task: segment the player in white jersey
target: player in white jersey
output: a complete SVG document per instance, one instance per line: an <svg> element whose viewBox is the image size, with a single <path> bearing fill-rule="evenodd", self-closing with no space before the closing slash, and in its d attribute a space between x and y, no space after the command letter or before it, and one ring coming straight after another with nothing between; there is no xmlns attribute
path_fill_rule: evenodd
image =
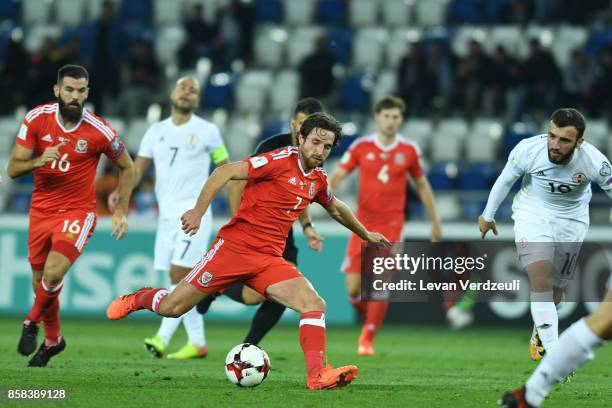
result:
<svg viewBox="0 0 612 408"><path fill-rule="evenodd" d="M144 135L135 163L136 171L135 187L152 163L155 167L155 192L159 206L159 219L155 245L154 270L169 271L171 284L174 286L180 282L201 258L201 254L207 249L211 232L212 216L210 209L204 215L201 228L197 234L190 236L182 233L180 216L194 206L202 187L208 178L211 159L217 165L228 163L228 153L218 129L215 125L193 114L200 101L200 85L192 76L179 79L170 96L172 109L170 117L151 126ZM161 357L181 321L185 327L188 337L188 343L176 353L170 354L168 358L183 359L206 356L207 348L205 340L203 318L194 308L178 318L163 318L159 330L155 336L145 339L145 346L155 357Z"/></svg>
<svg viewBox="0 0 612 408"><path fill-rule="evenodd" d="M507 164L492 188L485 210L478 220L483 239L490 229L497 235L494 215L516 180L523 175L522 187L513 200L513 212L515 239L520 261L528 274L531 286L531 312L534 324L530 346L530 354L533 360L540 360L545 352L552 352L558 340L558 316L556 306L561 302L565 287L573 278L575 262L589 226L589 202L591 198L591 183L597 183L612 199L612 169L606 157L593 146L584 140L585 120L577 110L565 107L554 112L551 118L547 134L535 136L521 141L511 152Z"/></svg>

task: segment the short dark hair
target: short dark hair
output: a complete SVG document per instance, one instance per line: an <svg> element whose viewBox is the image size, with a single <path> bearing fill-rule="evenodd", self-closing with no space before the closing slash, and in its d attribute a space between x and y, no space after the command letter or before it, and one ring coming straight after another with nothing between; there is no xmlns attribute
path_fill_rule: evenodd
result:
<svg viewBox="0 0 612 408"><path fill-rule="evenodd" d="M577 139L583 137L584 132L586 127L586 122L584 116L577 110L573 108L560 108L554 112L551 116L551 121L557 126L561 128L569 126L573 126L577 131Z"/></svg>
<svg viewBox="0 0 612 408"><path fill-rule="evenodd" d="M403 116L406 108L405 102L400 98L395 96L385 96L376 103L375 108L375 113L378 113L383 110L388 109L392 109L396 108L400 109Z"/></svg>
<svg viewBox="0 0 612 408"><path fill-rule="evenodd" d="M68 64L59 68L57 75L57 82L58 84L62 81L64 77L69 77L79 79L84 78L89 82L89 75L87 70L83 66L79 65L72 64Z"/></svg>
<svg viewBox="0 0 612 408"><path fill-rule="evenodd" d="M316 112L308 116L303 123L300 129L300 134L306 139L313 129L318 128L330 131L334 134L333 148L339 145L342 135L342 126L339 121L329 114L324 112Z"/></svg>
<svg viewBox="0 0 612 408"><path fill-rule="evenodd" d="M298 101L295 107L294 114L294 118L299 113L303 113L308 115L319 112L323 112L324 110L323 104L319 100L315 98L308 97Z"/></svg>

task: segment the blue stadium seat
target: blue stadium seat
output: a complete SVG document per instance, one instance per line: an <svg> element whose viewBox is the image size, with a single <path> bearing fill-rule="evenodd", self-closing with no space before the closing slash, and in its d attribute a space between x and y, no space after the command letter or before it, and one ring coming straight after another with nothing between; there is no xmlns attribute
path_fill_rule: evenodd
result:
<svg viewBox="0 0 612 408"><path fill-rule="evenodd" d="M348 77L341 87L340 92L340 104L343 109L349 111L355 111L364 112L369 109L370 103L369 82L373 82L373 78L368 75L353 75L355 76Z"/></svg>
<svg viewBox="0 0 612 408"><path fill-rule="evenodd" d="M226 198L221 196L218 196L212 201L211 206L213 214L229 214L229 206L228 202Z"/></svg>
<svg viewBox="0 0 612 408"><path fill-rule="evenodd" d="M14 21L12 22L17 22L19 15L21 3L19 0L0 0L0 21L9 20Z"/></svg>
<svg viewBox="0 0 612 408"><path fill-rule="evenodd" d="M585 47L587 53L591 56L595 57L604 49L611 45L612 45L612 29L600 29L602 30L593 31L590 36Z"/></svg>
<svg viewBox="0 0 612 408"><path fill-rule="evenodd" d="M338 62L349 66L351 59L351 52L354 32L351 28L343 27L335 27L330 29L327 35L327 39L328 43L327 48L329 52L333 55Z"/></svg>
<svg viewBox="0 0 612 408"><path fill-rule="evenodd" d="M504 154L506 158L510 152L522 139L536 135L537 133L535 124L531 122L514 122L507 130L504 139Z"/></svg>
<svg viewBox="0 0 612 408"><path fill-rule="evenodd" d="M486 205L486 201L476 200L469 200L462 203L462 218L469 221L473 221L477 220L482 213Z"/></svg>
<svg viewBox="0 0 612 408"><path fill-rule="evenodd" d="M223 72L212 74L206 86L203 95L203 100L202 105L204 109L228 109L232 108L235 83L236 79L234 74Z"/></svg>
<svg viewBox="0 0 612 408"><path fill-rule="evenodd" d="M429 180L431 185L434 190L447 191L456 189L458 174L458 166L456 162L439 162L433 165L428 175Z"/></svg>
<svg viewBox="0 0 612 408"><path fill-rule="evenodd" d="M147 23L151 21L152 7L151 0L123 0L121 7L121 17L123 21L134 23Z"/></svg>
<svg viewBox="0 0 612 408"><path fill-rule="evenodd" d="M337 147L333 148L330 154L331 157L339 157L343 155L344 153L355 140L358 137L345 135L341 138L340 143Z"/></svg>
<svg viewBox="0 0 612 408"><path fill-rule="evenodd" d="M482 18L482 14L484 3L482 0L454 0L450 7L450 21L453 23L465 24L466 23L472 24L480 22Z"/></svg>
<svg viewBox="0 0 612 408"><path fill-rule="evenodd" d="M324 24L331 24L342 25L346 23L347 17L347 5L345 1L341 0L320 0L317 6L317 22Z"/></svg>
<svg viewBox="0 0 612 408"><path fill-rule="evenodd" d="M407 218L411 220L418 219L423 219L425 216L425 211L423 206L421 202L417 200L412 200L414 201L410 201L408 206L409 208L409 218Z"/></svg>
<svg viewBox="0 0 612 408"><path fill-rule="evenodd" d="M474 191L481 190L488 190L491 186L497 173L495 166L491 163L474 163L468 165L462 169L459 179L459 188L462 190Z"/></svg>
<svg viewBox="0 0 612 408"><path fill-rule="evenodd" d="M255 8L256 20L259 22L269 22L280 23L283 18L283 8L281 2L278 0L256 0L255 4Z"/></svg>
<svg viewBox="0 0 612 408"><path fill-rule="evenodd" d="M155 40L155 30L152 26L141 24L132 24L126 27L127 35L129 40L129 44L126 44L128 49L137 41L141 40L153 45Z"/></svg>
<svg viewBox="0 0 612 408"><path fill-rule="evenodd" d="M504 8L508 7L512 0L486 0L484 7L484 13L486 21L490 23L497 23Z"/></svg>
<svg viewBox="0 0 612 408"><path fill-rule="evenodd" d="M8 200L7 211L15 213L27 213L29 210L31 202L31 193L12 193Z"/></svg>
<svg viewBox="0 0 612 408"><path fill-rule="evenodd" d="M266 123L261 132L259 138L259 142L263 141L274 135L288 131L284 126L287 126L285 122L280 120L271 120Z"/></svg>

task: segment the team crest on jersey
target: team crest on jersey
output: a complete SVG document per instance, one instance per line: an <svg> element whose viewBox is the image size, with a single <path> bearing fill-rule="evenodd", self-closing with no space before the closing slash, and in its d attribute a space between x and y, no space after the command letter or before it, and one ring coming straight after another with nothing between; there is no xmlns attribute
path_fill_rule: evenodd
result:
<svg viewBox="0 0 612 408"><path fill-rule="evenodd" d="M78 139L76 144L75 147L75 151L79 153L83 153L87 152L88 143L87 140L82 139Z"/></svg>
<svg viewBox="0 0 612 408"><path fill-rule="evenodd" d="M189 149L193 149L196 147L198 140L198 139L197 135L193 134L191 134L188 136L187 143L187 148Z"/></svg>
<svg viewBox="0 0 612 408"><path fill-rule="evenodd" d="M313 182L310 183L309 191L309 195L311 198L314 197L315 193L315 183Z"/></svg>
<svg viewBox="0 0 612 408"><path fill-rule="evenodd" d="M117 151L120 147L120 142L118 137L115 137L112 142L110 146L110 149L113 151Z"/></svg>
<svg viewBox="0 0 612 408"><path fill-rule="evenodd" d="M375 154L371 152L366 155L366 160L375 160Z"/></svg>
<svg viewBox="0 0 612 408"><path fill-rule="evenodd" d="M575 173L572 177L572 181L578 184L582 184L586 182L587 181L587 177L585 174L581 173Z"/></svg>
<svg viewBox="0 0 612 408"><path fill-rule="evenodd" d="M602 166L600 169L599 173L602 177L606 177L611 175L612 173L612 168L611 168L609 163L605 161L603 163L602 161Z"/></svg>
<svg viewBox="0 0 612 408"><path fill-rule="evenodd" d="M208 272L209 271L205 271L199 276L198 281L202 287L206 287L208 286L211 281L212 281L213 277L212 273Z"/></svg>
<svg viewBox="0 0 612 408"><path fill-rule="evenodd" d="M395 156L395 163L398 165L404 165L405 163L405 157L403 153L396 153Z"/></svg>

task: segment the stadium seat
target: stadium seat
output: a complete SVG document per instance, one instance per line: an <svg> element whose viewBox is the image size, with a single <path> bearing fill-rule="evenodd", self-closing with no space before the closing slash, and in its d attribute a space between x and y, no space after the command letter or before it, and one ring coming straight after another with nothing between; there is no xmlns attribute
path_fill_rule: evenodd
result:
<svg viewBox="0 0 612 408"><path fill-rule="evenodd" d="M10 213L26 213L29 211L31 202L31 193L27 193L13 192L9 197L7 206L6 211Z"/></svg>
<svg viewBox="0 0 612 408"><path fill-rule="evenodd" d="M306 26L312 23L315 12L316 0L285 0L284 7L285 23L291 26Z"/></svg>
<svg viewBox="0 0 612 408"><path fill-rule="evenodd" d="M503 143L504 153L503 157L507 157L512 149L523 139L536 135L537 133L535 124L531 122L516 122L511 125L507 128Z"/></svg>
<svg viewBox="0 0 612 408"><path fill-rule="evenodd" d="M131 23L140 23L142 24L151 22L152 8L151 0L123 0L121 3L120 16L123 21Z"/></svg>
<svg viewBox="0 0 612 408"><path fill-rule="evenodd" d="M165 66L176 62L178 50L182 45L186 36L184 29L181 25L170 25L166 26L158 27L155 32L155 43L154 45L155 53L160 63Z"/></svg>
<svg viewBox="0 0 612 408"><path fill-rule="evenodd" d="M375 70L385 63L383 59L384 55L384 46L388 40L388 32L386 29L377 27L378 28L366 28L357 31L353 47L353 67L364 70Z"/></svg>
<svg viewBox="0 0 612 408"><path fill-rule="evenodd" d="M183 16L183 1L179 0L172 1L164 0L154 0L153 7L153 23L157 26L168 24L173 25L181 24Z"/></svg>
<svg viewBox="0 0 612 408"><path fill-rule="evenodd" d="M61 35L62 31L61 27L57 25L36 24L31 26L26 30L25 34L25 38L24 45L26 50L31 53L34 53L39 51L46 37L50 37L54 39L58 39Z"/></svg>
<svg viewBox="0 0 612 408"><path fill-rule="evenodd" d="M449 12L450 22L457 24L472 24L481 23L483 19L484 9L484 0L453 0L450 5Z"/></svg>
<svg viewBox="0 0 612 408"><path fill-rule="evenodd" d="M125 131L125 135L123 138L124 143L126 147L131 153L138 152L142 138L150 126L150 123L146 119L138 118L140 119L135 119L130 122Z"/></svg>
<svg viewBox="0 0 612 408"><path fill-rule="evenodd" d="M485 18L488 23L497 23L501 18L502 13L505 8L509 6L512 0L486 0L484 6L484 14Z"/></svg>
<svg viewBox="0 0 612 408"><path fill-rule="evenodd" d="M227 147L232 158L241 159L250 155L258 142L261 129L259 118L253 115L232 115L229 121L229 125L225 137Z"/></svg>
<svg viewBox="0 0 612 408"><path fill-rule="evenodd" d="M436 197L436 203L439 215L442 220L450 220L457 219L461 213L461 209L460 205L459 200L455 193L449 193L443 193Z"/></svg>
<svg viewBox="0 0 612 408"><path fill-rule="evenodd" d="M497 176L497 170L494 164L490 163L471 163L460 169L459 184L459 190L473 191L486 190L490 189L495 177Z"/></svg>
<svg viewBox="0 0 612 408"><path fill-rule="evenodd" d="M408 48L408 43L418 41L421 39L422 35L421 31L417 29L408 29L400 28L393 31L389 39L386 43L387 64L391 68L396 68L399 64L402 58L406 55Z"/></svg>
<svg viewBox="0 0 612 408"><path fill-rule="evenodd" d="M343 109L350 111L367 112L370 106L370 93L373 83L373 77L370 75L354 75L347 78L340 88L340 104Z"/></svg>
<svg viewBox="0 0 612 408"><path fill-rule="evenodd" d="M459 57L465 57L468 52L468 44L470 40L475 40L482 44L486 43L488 36L488 30L486 27L482 26L462 25L457 28L451 42L452 51Z"/></svg>
<svg viewBox="0 0 612 408"><path fill-rule="evenodd" d="M464 142L464 138L459 135L448 134L444 132L441 132L439 129L434 132L431 143L431 157L433 161L450 161L459 160L462 156L462 150Z"/></svg>
<svg viewBox="0 0 612 408"><path fill-rule="evenodd" d="M469 162L494 162L497 157L499 146L503 133L503 127L501 123L494 120L486 120L480 119L475 121L474 125L466 138L466 157Z"/></svg>
<svg viewBox="0 0 612 408"><path fill-rule="evenodd" d="M298 99L299 87L299 78L296 71L287 70L289 71L283 71L278 74L270 91L270 104L273 112L293 114L293 108Z"/></svg>
<svg viewBox="0 0 612 408"><path fill-rule="evenodd" d="M585 140L597 148L605 154L608 146L607 145L608 140L610 137L608 124L606 120L600 119L587 119L587 125L584 136Z"/></svg>
<svg viewBox="0 0 612 408"><path fill-rule="evenodd" d="M459 167L457 162L440 162L433 164L428 174L429 181L434 191L440 190L445 191L456 189Z"/></svg>
<svg viewBox="0 0 612 408"><path fill-rule="evenodd" d="M462 138L466 136L468 132L468 125L464 118L449 118L441 121L437 129L437 132L442 133L448 136L454 136Z"/></svg>
<svg viewBox="0 0 612 408"><path fill-rule="evenodd" d="M258 27L256 30L256 35L254 45L255 64L260 67L279 68L285 60L285 49L287 42L288 34L285 28L281 26L272 26L271 25Z"/></svg>
<svg viewBox="0 0 612 408"><path fill-rule="evenodd" d="M268 107L267 98L269 90L273 83L272 73L267 70L248 70L241 75L236 84L236 105L237 113L251 112L260 113Z"/></svg>
<svg viewBox="0 0 612 408"><path fill-rule="evenodd" d="M421 26L436 26L444 24L446 22L447 6L450 0L429 0L425 1L419 1L415 2L416 22Z"/></svg>
<svg viewBox="0 0 612 408"><path fill-rule="evenodd" d="M19 1L11 0L0 0L0 21L9 20L13 22L17 22L19 18L20 8L21 4Z"/></svg>
<svg viewBox="0 0 612 408"><path fill-rule="evenodd" d="M544 49L549 49L555 41L554 37L555 32L549 27L536 25L530 25L524 30L523 35L523 40L519 43L518 50L518 54L521 59L527 58L529 55L529 41L534 38L539 40Z"/></svg>
<svg viewBox="0 0 612 408"><path fill-rule="evenodd" d="M330 29L327 35L328 51L333 55L337 62L348 66L351 61L351 56L353 36L353 29L345 27L335 27Z"/></svg>
<svg viewBox="0 0 612 408"><path fill-rule="evenodd" d="M290 130L289 126L287 122L282 120L269 120L264 126L260 133L258 143L260 143L265 140L275 135L280 133L289 132Z"/></svg>
<svg viewBox="0 0 612 408"><path fill-rule="evenodd" d="M524 40L519 26L506 25L504 26L496 26L492 27L487 41L484 45L485 50L490 54L497 46L501 45L509 55L517 57L521 42Z"/></svg>
<svg viewBox="0 0 612 408"><path fill-rule="evenodd" d="M341 157L344 153L357 138L357 137L353 136L343 135L339 145L333 149L332 150L330 154L331 157Z"/></svg>
<svg viewBox="0 0 612 408"><path fill-rule="evenodd" d="M129 24L126 28L127 38L130 48L132 44L137 41L143 41L148 43L154 45L155 40L155 36L156 30L152 26L143 24Z"/></svg>
<svg viewBox="0 0 612 408"><path fill-rule="evenodd" d="M388 71L381 71L377 78L376 82L372 91L372 108L376 102L386 96L395 94L397 87L397 76L395 71L386 70Z"/></svg>
<svg viewBox="0 0 612 408"><path fill-rule="evenodd" d="M6 157L10 156L11 151L21 123L19 120L12 116L4 116L0 118L0 157Z"/></svg>
<svg viewBox="0 0 612 408"><path fill-rule="evenodd" d="M105 119L115 130L121 139L125 138L126 134L126 124L125 122L122 118L118 117L106 116Z"/></svg>
<svg viewBox="0 0 612 408"><path fill-rule="evenodd" d="M385 0L381 2L383 19L383 24L386 26L395 26L399 27L408 25L411 21L414 13L414 6L403 0Z"/></svg>
<svg viewBox="0 0 612 408"><path fill-rule="evenodd" d="M557 29L554 42L552 45L552 52L558 65L563 67L567 66L570 59L571 51L576 48L584 47L588 39L588 30L584 27L562 25Z"/></svg>
<svg viewBox="0 0 612 408"><path fill-rule="evenodd" d="M78 0L56 0L55 10L56 14L56 21L60 24L66 26L73 26L82 23L85 13L85 2Z"/></svg>
<svg viewBox="0 0 612 408"><path fill-rule="evenodd" d="M349 20L349 25L353 27L364 27L376 25L378 23L379 9L380 4L378 0L350 0L348 12Z"/></svg>
<svg viewBox="0 0 612 408"><path fill-rule="evenodd" d="M462 208L461 215L464 220L471 221L475 222L482 213L486 205L486 201L478 200L466 200L462 202Z"/></svg>
<svg viewBox="0 0 612 408"><path fill-rule="evenodd" d="M203 95L203 100L202 104L205 109L230 109L232 106L234 98L235 76L231 73L220 72L212 75L206 85Z"/></svg>
<svg viewBox="0 0 612 408"><path fill-rule="evenodd" d="M341 0L319 0L317 7L317 22L324 24L337 25L342 25L346 23L347 19L347 5L345 1Z"/></svg>
<svg viewBox="0 0 612 408"><path fill-rule="evenodd" d="M590 56L597 56L601 50L611 45L612 45L612 29L606 29L601 29L591 32L586 45L586 50Z"/></svg>
<svg viewBox="0 0 612 408"><path fill-rule="evenodd" d="M416 119L408 118L400 133L409 140L415 142L423 154L427 154L432 139L433 127L430 120L426 119Z"/></svg>
<svg viewBox="0 0 612 408"><path fill-rule="evenodd" d="M326 32L321 26L312 26L310 27L300 27L294 30L289 37L287 45L288 59L289 65L293 67L298 66L305 57L310 55L314 48L314 41Z"/></svg>
<svg viewBox="0 0 612 408"><path fill-rule="evenodd" d="M256 20L259 22L280 23L283 19L283 8L282 4L280 0L255 0L254 5Z"/></svg>
<svg viewBox="0 0 612 408"><path fill-rule="evenodd" d="M51 9L51 2L47 1L33 0L22 0L22 22L27 25L44 24L48 22Z"/></svg>

